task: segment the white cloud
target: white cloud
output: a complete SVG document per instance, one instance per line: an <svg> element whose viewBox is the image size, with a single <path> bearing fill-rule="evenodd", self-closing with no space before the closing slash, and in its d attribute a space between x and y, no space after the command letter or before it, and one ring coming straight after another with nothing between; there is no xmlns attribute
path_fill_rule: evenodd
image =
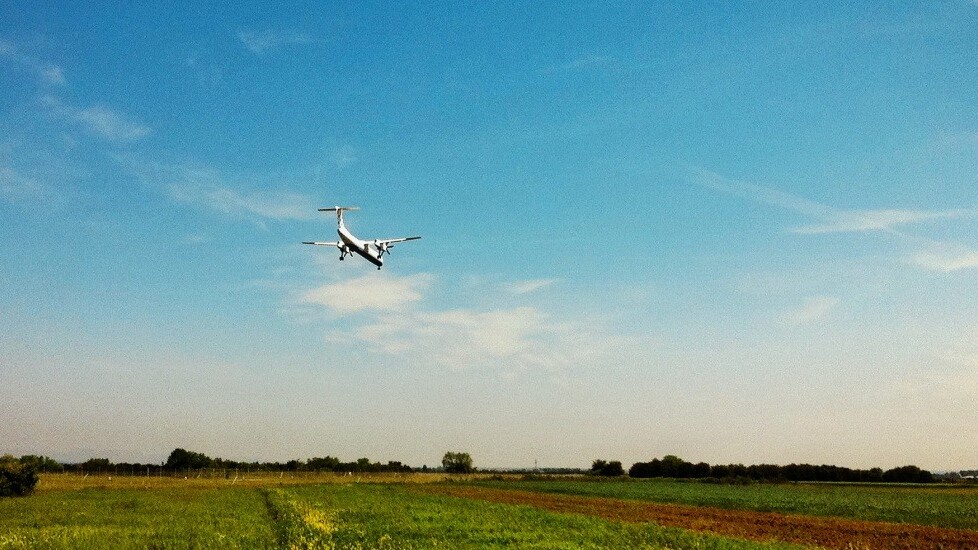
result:
<svg viewBox="0 0 978 550"><path fill-rule="evenodd" d="M834 297L820 296L808 298L802 306L796 309L786 312L782 317L784 323L789 325L796 326L804 325L813 323L826 317L840 304L840 300Z"/></svg>
<svg viewBox="0 0 978 550"><path fill-rule="evenodd" d="M888 209L876 210L842 210L811 201L774 189L750 183L728 179L715 173L703 170L694 170L691 177L694 182L703 186L797 212L819 220L820 223L792 229L794 233L807 234L883 232L892 237L896 237L900 246L914 249L906 263L928 270L948 272L978 266L978 251L956 243L938 241L913 235L896 227L934 220L978 216L978 209L952 209L941 211Z"/></svg>
<svg viewBox="0 0 978 550"><path fill-rule="evenodd" d="M299 299L299 303L320 305L326 307L332 314L343 315L365 311L385 311L398 310L408 304L420 301L423 297L423 292L430 284L434 277L428 274L421 274L399 277L394 277L382 272L375 272L361 277L324 285L307 291Z"/></svg>
<svg viewBox="0 0 978 550"><path fill-rule="evenodd" d="M957 209L944 211L900 210L888 209L883 210L845 211L833 214L826 223L799 227L791 230L796 233L807 234L875 231L891 229L896 226L917 223L930 220L957 218L976 214L973 210Z"/></svg>
<svg viewBox="0 0 978 550"><path fill-rule="evenodd" d="M919 267L929 270L948 273L964 269L978 267L978 251L964 249L957 252L949 251L929 251L921 252L909 258L908 262Z"/></svg>
<svg viewBox="0 0 978 550"><path fill-rule="evenodd" d="M289 45L309 44L315 42L312 38L305 34L292 31L282 31L270 30L258 31L242 30L237 33L239 40L245 45L247 49L256 54L261 55L269 51Z"/></svg>
<svg viewBox="0 0 978 550"><path fill-rule="evenodd" d="M167 188L169 196L178 201L205 207L233 217L256 219L301 220L311 219L315 209L310 199L306 195L284 191L279 192L259 191L240 191L217 184L174 183Z"/></svg>
<svg viewBox="0 0 978 550"><path fill-rule="evenodd" d="M32 56L23 53L11 42L0 40L0 58L7 59L33 73L42 84L59 85L65 85L65 80L63 70L58 66L41 61Z"/></svg>
<svg viewBox="0 0 978 550"><path fill-rule="evenodd" d="M45 95L40 98L41 102L54 116L79 123L83 126L92 134L108 141L119 143L127 143L136 141L150 134L152 130L147 126L133 120L114 109L101 105L80 109L65 103L60 98L53 95Z"/></svg>
<svg viewBox="0 0 978 550"><path fill-rule="evenodd" d="M274 191L243 189L243 182L252 183L256 178L249 176L228 176L213 168L185 163L163 163L145 159L133 154L112 154L111 157L146 185L156 191L164 194L174 201L212 210L233 218L249 220L264 228L264 220L310 220L316 218L317 213L314 201L308 195L287 191Z"/></svg>
<svg viewBox="0 0 978 550"><path fill-rule="evenodd" d="M0 198L12 203L29 202L50 202L55 194L49 186L40 182L36 179L24 175L8 167L0 166Z"/></svg>
<svg viewBox="0 0 978 550"><path fill-rule="evenodd" d="M484 311L458 309L430 312L408 311L383 314L353 330L352 335L355 339L367 343L373 351L396 356L417 364L432 364L455 370L475 369L492 370L508 376L530 369L554 372L570 367L589 364L596 358L622 346L623 338L609 334L597 327L574 322L559 322L533 306Z"/></svg>
<svg viewBox="0 0 978 550"><path fill-rule="evenodd" d="M90 108L74 111L73 117L84 124L91 132L110 141L119 142L133 142L148 135L152 132L149 127L137 122L130 120L119 112L104 106L96 106Z"/></svg>
<svg viewBox="0 0 978 550"><path fill-rule="evenodd" d="M397 356L399 360L412 365L433 365L454 370L469 369L491 370L507 378L529 369L556 372L570 366L587 365L596 358L623 347L625 338L605 329L592 320L557 320L541 309L529 306L479 310L471 308L425 309L425 295L434 279L429 273L397 277L379 273L326 285L303 292L297 301L301 305L321 306L334 316L359 315L350 318L353 327L327 335L329 341L358 342L372 353Z"/></svg>
<svg viewBox="0 0 978 550"><path fill-rule="evenodd" d="M59 66L48 66L43 68L39 71L43 81L50 84L60 85L64 85L66 82L63 71Z"/></svg>
<svg viewBox="0 0 978 550"><path fill-rule="evenodd" d="M535 279L533 280L529 280L510 283L505 286L506 290L510 293L516 295L528 294L554 284L558 280L554 279Z"/></svg>

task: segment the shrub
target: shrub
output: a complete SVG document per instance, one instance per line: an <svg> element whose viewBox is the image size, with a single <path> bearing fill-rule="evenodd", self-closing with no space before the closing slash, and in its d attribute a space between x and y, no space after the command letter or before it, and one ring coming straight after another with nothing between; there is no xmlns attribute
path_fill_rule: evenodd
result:
<svg viewBox="0 0 978 550"><path fill-rule="evenodd" d="M38 480L38 476L35 469L32 465L23 463L11 455L7 454L0 457L0 497L7 496L21 496L26 495L32 492Z"/></svg>

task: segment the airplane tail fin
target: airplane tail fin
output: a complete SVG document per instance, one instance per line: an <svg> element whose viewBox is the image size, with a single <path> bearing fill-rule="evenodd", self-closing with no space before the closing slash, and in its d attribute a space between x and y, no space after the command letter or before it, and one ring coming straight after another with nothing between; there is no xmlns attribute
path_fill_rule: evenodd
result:
<svg viewBox="0 0 978 550"><path fill-rule="evenodd" d="M348 206L346 207L338 206L331 207L319 208L318 211L323 212L336 212L338 225L343 223L343 211L352 211L359 210L359 207L355 206Z"/></svg>

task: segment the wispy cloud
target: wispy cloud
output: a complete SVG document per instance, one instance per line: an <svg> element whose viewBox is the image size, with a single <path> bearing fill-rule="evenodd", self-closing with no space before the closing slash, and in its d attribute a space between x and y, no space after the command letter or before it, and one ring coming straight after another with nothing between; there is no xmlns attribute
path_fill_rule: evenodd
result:
<svg viewBox="0 0 978 550"><path fill-rule="evenodd" d="M907 257L907 262L911 264L928 270L948 273L964 269L978 267L978 251L965 246L932 241L928 247Z"/></svg>
<svg viewBox="0 0 978 550"><path fill-rule="evenodd" d="M787 312L782 317L783 323L793 326L807 325L818 321L828 316L831 312L837 308L840 303L838 298L826 296L815 296L807 299L803 305Z"/></svg>
<svg viewBox="0 0 978 550"><path fill-rule="evenodd" d="M162 193L175 201L214 211L233 218L249 220L264 228L264 220L303 220L314 219L316 212L315 204L309 195L288 191L249 190L243 181L250 181L255 178L229 176L213 168L188 164L171 164L149 161L133 155L113 155L114 159L145 184Z"/></svg>
<svg viewBox="0 0 978 550"><path fill-rule="evenodd" d="M790 210L815 219L816 223L790 229L792 233L812 235L835 233L858 233L881 232L896 238L902 246L914 249L905 262L927 270L948 272L978 266L978 251L964 245L933 240L908 233L903 227L930 221L972 217L978 217L978 208L962 208L939 211L890 209L872 210L843 210L818 203L772 188L727 178L706 170L693 170L691 178L696 184L727 193Z"/></svg>
<svg viewBox="0 0 978 550"><path fill-rule="evenodd" d="M8 60L24 68L33 73L38 80L43 84L52 85L65 85L65 80L64 73L61 67L53 64L47 63L20 51L13 43L4 40L0 40L0 58Z"/></svg>
<svg viewBox="0 0 978 550"><path fill-rule="evenodd" d="M815 224L793 228L792 232L804 234L886 231L902 225L908 225L932 220L956 218L978 215L977 209L954 209L941 211L885 209L877 210L843 210L805 199L773 188L727 178L706 170L695 170L693 178L696 183L716 190L790 210L818 220Z"/></svg>
<svg viewBox="0 0 978 550"><path fill-rule="evenodd" d="M312 201L305 195L284 191L277 192L263 191L240 191L232 188L214 184L175 183L166 188L170 197L178 201L205 207L233 217L252 218L305 220L313 218L311 213L315 211Z"/></svg>
<svg viewBox="0 0 978 550"><path fill-rule="evenodd" d="M96 106L90 108L79 110L74 113L74 118L82 123L93 133L108 140L116 142L133 142L152 133L149 127L129 119L117 111L104 106Z"/></svg>
<svg viewBox="0 0 978 550"><path fill-rule="evenodd" d="M0 199L13 203L50 203L55 195L54 190L48 185L41 182L35 178L27 176L9 167L0 166Z"/></svg>
<svg viewBox="0 0 978 550"><path fill-rule="evenodd" d="M41 102L53 115L82 125L89 133L107 141L119 144L134 142L151 134L151 128L130 118L119 111L103 105L99 105L87 108L78 108L66 103L56 96L46 95L41 98Z"/></svg>
<svg viewBox="0 0 978 550"><path fill-rule="evenodd" d="M555 279L536 279L532 280L520 281L507 284L505 288L509 293L516 295L521 295L531 293L549 286L553 284L558 280Z"/></svg>
<svg viewBox="0 0 978 550"><path fill-rule="evenodd" d="M292 31L285 31L268 29L262 31L242 30L238 31L237 36L247 49L258 55L262 55L270 51L291 45L309 44L314 43L314 39L304 33Z"/></svg>
<svg viewBox="0 0 978 550"><path fill-rule="evenodd" d="M966 209L956 209L944 211L906 210L894 210L871 210L836 212L827 223L798 227L791 230L796 233L808 234L858 232L890 230L897 226L913 224L933 220L957 218L975 215L975 211Z"/></svg>
<svg viewBox="0 0 978 550"><path fill-rule="evenodd" d="M418 362L431 363L455 370L475 369L491 369L509 373L531 369L554 370L580 363L586 363L590 357L601 353L602 347L593 333L571 323L560 323L538 309L531 306L487 311L460 309L430 312L412 311L383 315L356 328L353 333L357 339L368 344L376 352L410 358Z"/></svg>

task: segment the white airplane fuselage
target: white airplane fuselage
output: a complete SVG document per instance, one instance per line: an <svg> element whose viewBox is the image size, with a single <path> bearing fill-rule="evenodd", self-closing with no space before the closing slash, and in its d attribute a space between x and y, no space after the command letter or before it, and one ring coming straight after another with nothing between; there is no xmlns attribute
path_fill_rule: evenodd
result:
<svg viewBox="0 0 978 550"><path fill-rule="evenodd" d="M355 252L359 255L375 265L379 268L383 265L383 259L381 256L381 251L375 247L372 247L370 242L360 240L351 233L345 226L341 217L337 229L337 233L342 243L347 247L350 252Z"/></svg>

